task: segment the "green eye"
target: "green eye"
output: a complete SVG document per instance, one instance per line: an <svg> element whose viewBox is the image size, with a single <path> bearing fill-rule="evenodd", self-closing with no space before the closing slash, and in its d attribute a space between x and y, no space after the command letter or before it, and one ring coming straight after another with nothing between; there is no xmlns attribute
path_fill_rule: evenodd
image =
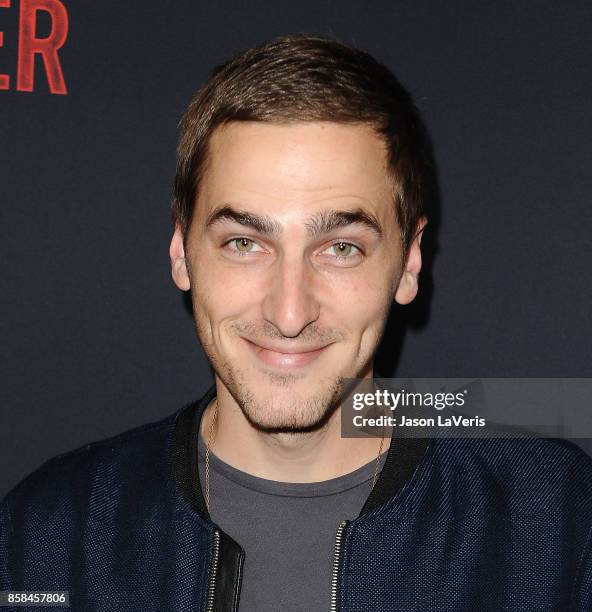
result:
<svg viewBox="0 0 592 612"><path fill-rule="evenodd" d="M233 240L235 246L238 251L243 252L250 252L253 248L254 244L255 244L253 240L246 238L238 238Z"/></svg>
<svg viewBox="0 0 592 612"><path fill-rule="evenodd" d="M345 257L349 256L352 252L354 245L344 242L339 242L334 244L331 248L333 248L336 255L341 257Z"/></svg>

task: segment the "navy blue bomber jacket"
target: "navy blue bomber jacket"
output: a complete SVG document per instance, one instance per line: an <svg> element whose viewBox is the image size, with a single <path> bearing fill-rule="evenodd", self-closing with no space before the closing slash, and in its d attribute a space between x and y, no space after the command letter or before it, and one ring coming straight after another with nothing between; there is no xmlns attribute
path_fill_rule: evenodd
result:
<svg viewBox="0 0 592 612"><path fill-rule="evenodd" d="M574 444L552 439L456 439L394 438L383 469L359 516L336 527L333 579L327 586L333 609L343 612L592 612L592 460ZM241 547L210 520L202 497L197 464L197 439L202 412L216 392L213 386L203 398L166 418L51 459L13 489L0 505L0 590L70 591L70 610L85 612L164 612L229 611L239 609L242 566L248 562Z"/></svg>

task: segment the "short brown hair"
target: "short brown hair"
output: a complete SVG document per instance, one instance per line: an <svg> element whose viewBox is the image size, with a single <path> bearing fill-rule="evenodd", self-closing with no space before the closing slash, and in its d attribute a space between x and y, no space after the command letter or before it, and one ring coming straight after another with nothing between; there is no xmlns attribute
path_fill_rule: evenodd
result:
<svg viewBox="0 0 592 612"><path fill-rule="evenodd" d="M179 124L179 138L172 206L173 223L180 226L184 239L190 226L199 187L207 162L208 141L217 127L232 121L260 121L281 123L319 121L370 125L384 139L387 149L395 209L405 253L412 239L417 223L424 211L427 160L421 121L410 95L388 68L367 53L324 37L297 34L282 37L243 51L212 71L207 81L192 99Z"/></svg>

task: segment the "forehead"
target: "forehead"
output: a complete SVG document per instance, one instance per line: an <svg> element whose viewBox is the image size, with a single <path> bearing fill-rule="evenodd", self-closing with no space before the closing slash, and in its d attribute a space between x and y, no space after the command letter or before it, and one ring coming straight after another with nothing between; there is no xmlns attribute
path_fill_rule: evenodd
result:
<svg viewBox="0 0 592 612"><path fill-rule="evenodd" d="M237 201L263 211L281 213L287 208L306 207L309 211L328 203L338 206L340 202L365 206L380 215L382 208L392 210L392 199L387 168L387 156L385 143L369 126L320 122L283 124L258 122L233 122L215 130L210 140L207 165L200 188L200 208L205 212L224 203Z"/></svg>

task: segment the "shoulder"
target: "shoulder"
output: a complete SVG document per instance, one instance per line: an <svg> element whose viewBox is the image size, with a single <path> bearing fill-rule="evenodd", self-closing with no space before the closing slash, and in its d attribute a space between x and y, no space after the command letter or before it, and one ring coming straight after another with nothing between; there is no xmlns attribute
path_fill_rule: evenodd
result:
<svg viewBox="0 0 592 612"><path fill-rule="evenodd" d="M557 438L515 437L514 438L452 439L434 440L434 459L443 473L457 486L478 494L487 494L499 509L527 515L552 515L556 513L584 513L592 520L592 458L573 442Z"/></svg>
<svg viewBox="0 0 592 612"><path fill-rule="evenodd" d="M4 514L20 522L35 515L38 520L41 515L49 518L57 513L81 511L86 513L93 504L116 494L117 490L138 488L144 484L167 476L167 445L178 411L160 420L130 429L112 437L87 444L49 459L15 486L5 497L1 505Z"/></svg>
<svg viewBox="0 0 592 612"><path fill-rule="evenodd" d="M125 560L136 560L139 548L143 548L148 540L157 549L169 544L180 507L173 487L171 451L173 436L181 419L190 420L195 413L195 403L190 403L174 413L158 421L134 428L112 437L94 442L51 458L12 489L0 504L0 590L27 590L29 584L63 585L55 590L63 590L77 575L84 582L88 567L104 568L107 575L120 565L109 567L114 557L125 566Z"/></svg>

